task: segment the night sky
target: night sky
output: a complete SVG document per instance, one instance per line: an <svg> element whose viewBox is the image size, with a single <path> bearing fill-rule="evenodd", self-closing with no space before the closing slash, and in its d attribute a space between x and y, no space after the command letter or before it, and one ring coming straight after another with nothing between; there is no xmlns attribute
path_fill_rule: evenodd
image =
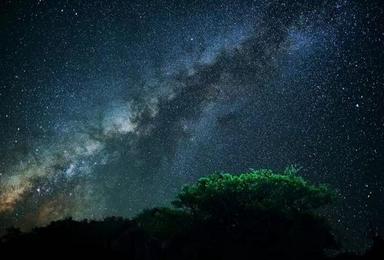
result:
<svg viewBox="0 0 384 260"><path fill-rule="evenodd" d="M340 236L353 244L365 239L371 231L384 231L384 12L378 1L304 1L298 0L214 1L80 0L2 0L0 7L0 230L12 225L28 228L69 216L76 218L101 218L112 215L131 217L144 208L166 205L183 185L216 171L238 173L261 168L280 170L289 165L296 165L301 168L300 174L315 183L326 183L338 191L339 199L334 206L323 213L330 218Z"/></svg>

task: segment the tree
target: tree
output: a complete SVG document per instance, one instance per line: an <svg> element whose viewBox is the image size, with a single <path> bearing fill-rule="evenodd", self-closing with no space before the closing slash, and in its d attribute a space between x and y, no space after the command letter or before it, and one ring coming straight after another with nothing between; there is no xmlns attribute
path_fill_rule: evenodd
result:
<svg viewBox="0 0 384 260"><path fill-rule="evenodd" d="M287 168L283 173L277 174L270 170L260 170L238 175L224 174L215 174L208 177L202 178L195 184L183 187L184 188L173 203L175 207L184 209L196 213L204 213L212 215L224 213L233 213L239 210L244 211L256 211L268 209L282 211L287 213L300 212L310 212L332 202L335 198L334 194L325 185L316 186L308 183L303 178L296 175L297 171L295 168Z"/></svg>
<svg viewBox="0 0 384 260"><path fill-rule="evenodd" d="M150 210L138 216L137 220L145 229L162 238L167 238L170 255L166 258L199 259L209 257L213 259L228 259L254 257L262 258L280 257L284 256L293 259L322 257L324 249L334 248L336 244L330 228L325 219L319 216L316 210L331 203L335 197L334 193L324 185L312 185L299 176L295 168L291 167L282 172L278 173L268 170L259 170L237 175L225 174L216 174L200 179L195 183L184 187L173 203L174 208L165 208ZM178 256L173 256L174 252L178 252Z"/></svg>

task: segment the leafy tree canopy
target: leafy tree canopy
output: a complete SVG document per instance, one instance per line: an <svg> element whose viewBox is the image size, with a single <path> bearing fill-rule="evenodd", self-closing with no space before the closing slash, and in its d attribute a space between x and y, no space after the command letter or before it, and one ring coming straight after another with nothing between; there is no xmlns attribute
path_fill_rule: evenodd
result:
<svg viewBox="0 0 384 260"><path fill-rule="evenodd" d="M331 203L335 197L334 193L324 185L317 185L311 184L296 174L298 169L290 167L281 172L275 172L271 170L254 170L248 173L233 175L226 173L215 174L199 179L196 183L185 186L172 203L174 207L166 208L157 208L145 211L136 218L137 223L151 235L167 242L167 247L163 250L172 254L181 250L188 253L179 253L183 259L199 259L208 256L213 259L231 259L252 256L267 260L271 257L289 256L293 259L322 256L324 248L333 248L337 246L330 228L325 219L316 214L316 210ZM193 256L188 258L193 253Z"/></svg>
<svg viewBox="0 0 384 260"><path fill-rule="evenodd" d="M185 186L181 193L177 197L173 204L177 208L184 209L193 212L203 212L209 214L217 214L247 211L272 210L283 211L287 213L294 212L309 212L331 203L335 197L334 193L330 189L323 185L317 186L309 183L296 174L298 170L294 167L290 167L281 172L274 172L271 170L254 170L248 173L237 175L232 175L227 173L221 174L215 174L201 179L195 184Z"/></svg>

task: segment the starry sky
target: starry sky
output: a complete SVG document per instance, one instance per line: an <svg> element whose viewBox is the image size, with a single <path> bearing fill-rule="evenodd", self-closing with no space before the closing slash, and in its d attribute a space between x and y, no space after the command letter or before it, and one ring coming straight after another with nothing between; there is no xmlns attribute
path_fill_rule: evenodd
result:
<svg viewBox="0 0 384 260"><path fill-rule="evenodd" d="M302 0L208 1L161 0L156 1L88 0L3 0L0 4L0 230L12 225L28 228L68 216L78 219L101 218L112 215L131 217L144 208L166 205L183 185L215 171L238 173L259 168L283 169L289 165L299 165L301 175L316 183L326 183L338 191L339 199L335 206L323 212L332 220L338 234L353 243L365 238L373 230L380 232L384 231L384 110L384 10L377 1L332 0L306 1Z"/></svg>

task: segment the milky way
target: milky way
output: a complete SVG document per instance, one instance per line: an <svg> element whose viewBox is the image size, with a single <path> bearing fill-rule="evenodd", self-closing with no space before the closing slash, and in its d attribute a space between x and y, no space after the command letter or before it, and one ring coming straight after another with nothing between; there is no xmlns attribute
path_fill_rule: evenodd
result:
<svg viewBox="0 0 384 260"><path fill-rule="evenodd" d="M72 1L39 1L1 3L0 38L0 132L0 229L13 225L28 228L68 216L78 219L101 218L112 215L131 217L144 208L166 205L183 185L213 172L222 171L237 173L260 168L282 169L289 165L300 165L302 175L315 182L327 183L338 191L340 199L334 207L324 212L332 221L341 235L352 241L366 238L369 231L383 231L384 194L382 173L384 169L383 68L384 31L380 21L383 17L383 9L373 1L262 1Z"/></svg>

